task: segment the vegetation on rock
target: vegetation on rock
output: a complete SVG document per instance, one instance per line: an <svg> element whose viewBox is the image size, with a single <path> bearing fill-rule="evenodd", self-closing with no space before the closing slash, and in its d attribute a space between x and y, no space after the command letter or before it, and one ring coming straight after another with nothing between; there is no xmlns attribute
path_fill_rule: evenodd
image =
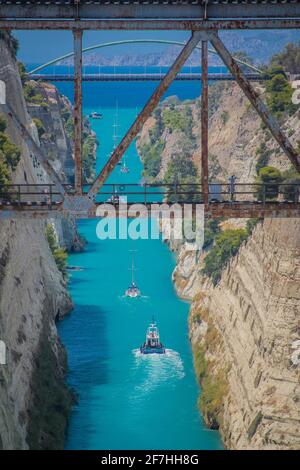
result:
<svg viewBox="0 0 300 470"><path fill-rule="evenodd" d="M267 75L271 78L266 82L267 102L270 110L275 117L280 120L286 115L291 115L296 112L299 106L294 104L293 105L292 96L294 91L292 87L287 78L283 68L279 66L273 66L267 69Z"/></svg>
<svg viewBox="0 0 300 470"><path fill-rule="evenodd" d="M19 162L21 154L20 149L11 141L9 137L6 133L7 124L5 118L0 114L0 184L7 184L11 183L11 174L16 168Z"/></svg>
<svg viewBox="0 0 300 470"><path fill-rule="evenodd" d="M283 67L285 71L294 74L300 74L300 40L297 44L291 43L287 44L284 49L281 53L275 54L271 60L271 64L275 66L279 66Z"/></svg>
<svg viewBox="0 0 300 470"><path fill-rule="evenodd" d="M57 267L62 274L65 279L67 276L67 259L68 255L66 250L60 247L59 247L56 234L52 224L47 224L45 232L46 238L48 242L50 249L52 253L57 266Z"/></svg>
<svg viewBox="0 0 300 470"><path fill-rule="evenodd" d="M248 237L248 231L245 229L231 229L220 232L216 237L214 244L204 260L204 266L202 269L202 273L210 278L215 286L220 281L221 277L222 271L229 261L238 251L241 245Z"/></svg>

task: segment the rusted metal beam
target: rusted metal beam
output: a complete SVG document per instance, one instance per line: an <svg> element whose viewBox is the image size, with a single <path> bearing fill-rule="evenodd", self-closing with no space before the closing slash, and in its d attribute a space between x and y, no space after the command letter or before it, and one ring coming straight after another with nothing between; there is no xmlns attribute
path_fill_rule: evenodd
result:
<svg viewBox="0 0 300 470"><path fill-rule="evenodd" d="M232 1L188 0L183 1L147 0L136 0L116 1L112 0L84 1L80 0L68 1L51 1L21 0L0 1L0 16L11 18L20 18L29 19L33 18L66 19L79 17L85 19L154 19L158 18L171 19L196 19L201 18L230 19L234 18L245 19L272 18L292 18L299 15L298 2L289 0L279 1L260 1L254 0L245 2L237 0Z"/></svg>
<svg viewBox="0 0 300 470"><path fill-rule="evenodd" d="M65 194L65 189L61 181L59 176L49 162L46 155L44 153L34 140L29 132L22 122L21 122L16 114L8 104L4 104L0 105L0 109L11 119L14 125L18 130L23 140L25 140L30 152L32 152L40 163L52 182L56 185L59 192L63 195Z"/></svg>
<svg viewBox="0 0 300 470"><path fill-rule="evenodd" d="M275 203L269 202L264 204L254 203L211 203L206 206L206 213L208 217L215 218L223 217L234 218L300 218L300 204L286 203ZM0 205L0 220L7 219L43 219L66 218L74 215L74 212L63 208L63 205L59 205L50 209L34 209L31 207L19 207L17 206L8 208ZM134 210L139 203L128 203L126 207L122 205L115 205L115 213L110 210L114 207L105 203L96 203L94 208L88 210L84 209L78 209L75 215L77 219L87 219L97 217L97 207L108 208L110 217L127 217L132 218L137 217ZM150 217L153 213L152 203L144 206L140 216ZM193 203L193 212L197 206ZM157 212L157 203L155 203L155 209ZM158 210L157 215L160 215Z"/></svg>
<svg viewBox="0 0 300 470"><path fill-rule="evenodd" d="M243 72L239 66L218 36L217 33L212 33L210 41L222 59L224 63L235 77L239 85L254 107L266 126L269 130L298 172L300 172L300 157L288 139L282 131L278 123L274 118L251 84L246 78Z"/></svg>
<svg viewBox="0 0 300 470"><path fill-rule="evenodd" d="M206 31L229 30L242 30L293 29L300 29L300 17L295 19L284 19L232 20L157 20L132 20L128 19L118 20L54 20L34 20L30 19L26 20L6 19L0 17L0 29L7 30L73 30L74 28L84 30L157 30Z"/></svg>
<svg viewBox="0 0 300 470"><path fill-rule="evenodd" d="M256 203L229 203L215 203L209 204L206 208L206 213L209 217L216 218L222 217L235 218L300 218L300 204L286 203L275 203L269 202L264 204Z"/></svg>
<svg viewBox="0 0 300 470"><path fill-rule="evenodd" d="M202 41L201 58L202 56L201 65L202 68L201 73L202 80L201 101L201 180L204 204L208 204L209 196L208 173L208 41Z"/></svg>
<svg viewBox="0 0 300 470"><path fill-rule="evenodd" d="M73 31L74 41L74 149L75 171L75 190L78 195L82 194L82 38L83 32L77 29Z"/></svg>
<svg viewBox="0 0 300 470"><path fill-rule="evenodd" d="M123 154L140 131L147 120L159 102L161 98L175 78L178 73L198 43L201 38L203 38L203 33L197 32L193 32L191 37L184 47L172 66L169 70L152 95L145 106L112 154L93 184L88 193L89 197L94 199L107 178L121 159Z"/></svg>

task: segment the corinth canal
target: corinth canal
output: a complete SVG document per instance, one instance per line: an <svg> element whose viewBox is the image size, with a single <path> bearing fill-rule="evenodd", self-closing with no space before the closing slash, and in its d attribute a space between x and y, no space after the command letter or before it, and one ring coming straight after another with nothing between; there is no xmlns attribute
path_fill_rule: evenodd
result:
<svg viewBox="0 0 300 470"><path fill-rule="evenodd" d="M176 296L171 278L172 271L175 266L175 257L161 240L99 240L96 235L97 220L79 222L79 230L88 242L85 252L69 256L69 264L82 267L81 271L72 272L70 283L71 294L76 308L59 326L59 333L68 353L69 361L68 382L78 395L78 404L74 407L68 430L66 444L66 449L220 449L222 445L218 433L206 428L197 408L198 389L193 368L192 357L188 336L188 305ZM93 120L92 124L100 143L97 156L97 170L102 167L113 146L113 125L118 101L119 134L123 135L156 84L91 84L84 85L84 114L94 111L103 113L103 120ZM146 329L154 314L158 324L162 340L168 350L166 356L141 357L135 352L144 340ZM129 174L120 174L120 167L116 167L108 182L134 183L141 181L142 167L136 148L132 145L126 155L126 163L130 170ZM143 296L138 299L124 299L124 293L130 281L131 249L136 250L136 277ZM169 91L169 95L177 94L182 99L199 97L199 84L176 83ZM71 84L60 85L60 90L71 98Z"/></svg>

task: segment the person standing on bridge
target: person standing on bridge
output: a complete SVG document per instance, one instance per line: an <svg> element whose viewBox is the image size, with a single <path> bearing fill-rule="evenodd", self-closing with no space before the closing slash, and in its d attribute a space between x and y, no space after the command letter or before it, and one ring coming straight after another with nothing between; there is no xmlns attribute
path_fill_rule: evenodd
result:
<svg viewBox="0 0 300 470"><path fill-rule="evenodd" d="M236 179L237 179L235 175L231 175L229 178L229 188L230 200L233 201L235 200L236 184Z"/></svg>

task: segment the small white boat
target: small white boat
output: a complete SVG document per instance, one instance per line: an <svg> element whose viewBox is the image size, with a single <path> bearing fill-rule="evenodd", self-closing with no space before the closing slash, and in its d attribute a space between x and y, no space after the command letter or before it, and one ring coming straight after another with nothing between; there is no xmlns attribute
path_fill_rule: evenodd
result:
<svg viewBox="0 0 300 470"><path fill-rule="evenodd" d="M100 113L96 112L92 112L89 116L90 118L95 119L102 119L103 117L104 116Z"/></svg>
<svg viewBox="0 0 300 470"><path fill-rule="evenodd" d="M127 167L125 160L125 156L123 162L123 163L120 170L122 172L120 173L127 174L128 174L130 170L129 171L128 165Z"/></svg>
<svg viewBox="0 0 300 470"><path fill-rule="evenodd" d="M134 276L134 269L135 271L134 264L134 258L132 254L132 265L130 269L131 269L132 275L131 284L125 292L125 295L126 297L135 298L139 297L141 294L141 292L138 287L135 283Z"/></svg>

